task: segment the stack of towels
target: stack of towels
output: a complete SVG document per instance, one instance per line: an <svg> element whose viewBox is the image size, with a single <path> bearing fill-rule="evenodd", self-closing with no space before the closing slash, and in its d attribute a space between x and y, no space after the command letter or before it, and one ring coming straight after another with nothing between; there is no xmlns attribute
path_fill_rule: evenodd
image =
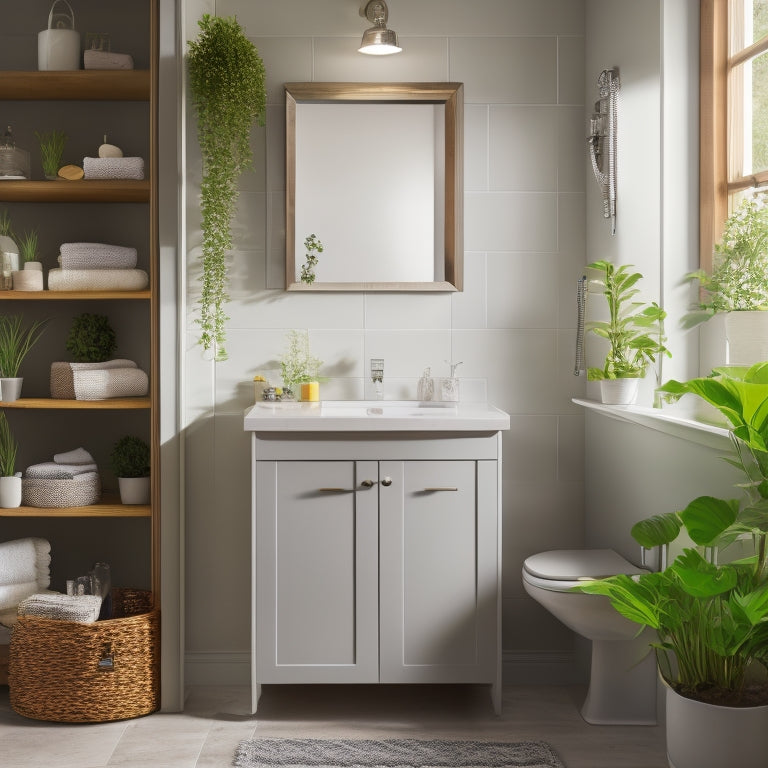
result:
<svg viewBox="0 0 768 768"><path fill-rule="evenodd" d="M103 598L95 595L68 595L61 593L43 593L33 595L21 601L18 606L18 616L30 616L82 623L93 623L98 619Z"/></svg>
<svg viewBox="0 0 768 768"><path fill-rule="evenodd" d="M90 454L82 447L67 452L55 454L53 460L28 466L22 476L22 504L47 508L63 508L75 506L85 506L97 503L101 496L101 480L97 465Z"/></svg>
<svg viewBox="0 0 768 768"><path fill-rule="evenodd" d="M133 291L146 289L149 284L149 276L145 271L137 268L137 250L131 247L89 242L61 243L59 261L60 267L49 270L48 281L48 289L54 291L95 290L104 290Z"/></svg>
<svg viewBox="0 0 768 768"><path fill-rule="evenodd" d="M25 599L32 595L46 590L50 583L50 542L41 538L26 538L0 543L0 624L9 628L16 622L18 605Z"/></svg>
<svg viewBox="0 0 768 768"><path fill-rule="evenodd" d="M45 462L28 466L23 477L42 479L72 479L77 475L88 473L98 473L98 468L89 452L82 448L78 448L67 452L55 454L53 462Z"/></svg>
<svg viewBox="0 0 768 768"><path fill-rule="evenodd" d="M133 361L126 359L115 359L99 363L55 362L51 364L50 385L51 398L55 399L100 400L123 397L145 397L149 391L149 376Z"/></svg>

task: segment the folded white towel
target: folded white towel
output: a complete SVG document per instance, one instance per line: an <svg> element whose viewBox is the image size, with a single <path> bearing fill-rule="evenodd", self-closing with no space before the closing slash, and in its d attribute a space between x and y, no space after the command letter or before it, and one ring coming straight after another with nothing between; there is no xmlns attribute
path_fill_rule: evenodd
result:
<svg viewBox="0 0 768 768"><path fill-rule="evenodd" d="M43 538L30 537L0 543L0 585L22 584L34 581L41 587L47 587L49 582L50 552L50 543Z"/></svg>
<svg viewBox="0 0 768 768"><path fill-rule="evenodd" d="M14 606L14 607L0 611L0 627L11 629L16 624L18 617L18 606ZM48 590L38 590L37 594L45 592L48 593ZM49 593L54 594L54 591Z"/></svg>
<svg viewBox="0 0 768 768"><path fill-rule="evenodd" d="M59 263L63 269L135 269L137 262L137 248L100 243L76 242L74 243L62 243L60 247Z"/></svg>
<svg viewBox="0 0 768 768"><path fill-rule="evenodd" d="M103 158L83 157L84 178L89 179L144 179L144 159L139 157Z"/></svg>
<svg viewBox="0 0 768 768"><path fill-rule="evenodd" d="M18 616L30 616L83 623L94 623L98 618L102 602L100 597L93 595L70 596L62 593L38 593L30 596L20 602L18 608Z"/></svg>
<svg viewBox="0 0 768 768"><path fill-rule="evenodd" d="M19 584L5 585L0 585L0 612L11 608L15 608L22 600L39 591L39 588L36 580Z"/></svg>
<svg viewBox="0 0 768 768"><path fill-rule="evenodd" d="M48 271L48 289L52 291L99 290L131 291L144 290L149 286L149 276L144 270L136 269L67 269L55 268Z"/></svg>
<svg viewBox="0 0 768 768"><path fill-rule="evenodd" d="M149 389L149 380L147 374L139 368L112 368L108 369L81 371L73 369L73 380L75 399L80 400L98 400L125 397L138 397L147 396Z"/></svg>
<svg viewBox="0 0 768 768"><path fill-rule="evenodd" d="M94 463L94 459L84 448L80 447L76 449L54 455L54 462L60 464L90 464Z"/></svg>
<svg viewBox="0 0 768 768"><path fill-rule="evenodd" d="M24 477L28 478L47 479L71 479L77 475L89 472L98 472L98 468L95 463L87 464L65 464L53 462L42 462L27 467L24 473Z"/></svg>

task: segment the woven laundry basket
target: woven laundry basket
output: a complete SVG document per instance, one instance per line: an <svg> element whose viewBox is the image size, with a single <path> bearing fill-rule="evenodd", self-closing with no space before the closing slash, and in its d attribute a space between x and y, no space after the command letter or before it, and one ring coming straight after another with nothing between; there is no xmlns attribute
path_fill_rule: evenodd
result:
<svg viewBox="0 0 768 768"><path fill-rule="evenodd" d="M22 477L22 506L49 508L63 508L95 505L101 498L102 489L100 476L98 472L84 472L71 478L63 479L35 478Z"/></svg>
<svg viewBox="0 0 768 768"><path fill-rule="evenodd" d="M141 590L116 589L112 591L114 618L89 624L26 616L19 616L11 637L9 664L10 703L16 713L32 719L60 722L105 722L149 715L159 707L159 647L160 637L159 610L152 608L152 593Z"/></svg>

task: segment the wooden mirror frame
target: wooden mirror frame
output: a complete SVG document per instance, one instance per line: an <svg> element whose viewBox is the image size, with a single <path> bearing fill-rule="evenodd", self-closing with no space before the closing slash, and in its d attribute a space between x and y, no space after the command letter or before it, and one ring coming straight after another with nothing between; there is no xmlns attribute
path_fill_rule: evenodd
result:
<svg viewBox="0 0 768 768"><path fill-rule="evenodd" d="M286 104L286 291L463 291L463 84L446 82L430 83L372 83L305 82L285 84ZM444 280L429 282L317 282L310 284L296 282L295 204L296 198L296 104L305 102L351 102L444 104L445 140Z"/></svg>

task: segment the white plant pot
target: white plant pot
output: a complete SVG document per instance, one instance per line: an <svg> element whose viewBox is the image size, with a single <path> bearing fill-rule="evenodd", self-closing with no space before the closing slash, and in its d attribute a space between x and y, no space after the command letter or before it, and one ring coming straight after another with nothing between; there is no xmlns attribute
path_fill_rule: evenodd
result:
<svg viewBox="0 0 768 768"><path fill-rule="evenodd" d="M768 705L753 707L727 707L708 704L683 697L664 682L666 689L666 721L667 755L670 768L723 768L730 766L741 768L765 768L768 757Z"/></svg>
<svg viewBox="0 0 768 768"><path fill-rule="evenodd" d="M603 404L627 405L635 403L638 393L640 378L619 378L617 379L604 379L600 381L601 395L601 399Z"/></svg>
<svg viewBox="0 0 768 768"><path fill-rule="evenodd" d="M12 282L13 290L24 291L43 291L43 272L25 268L24 270L16 271L12 272Z"/></svg>
<svg viewBox="0 0 768 768"><path fill-rule="evenodd" d="M146 505L150 503L150 477L140 477L136 478L118 478L119 489L122 504L127 505Z"/></svg>
<svg viewBox="0 0 768 768"><path fill-rule="evenodd" d="M28 261L24 263L24 270L29 270L42 272L43 268L42 262L36 261Z"/></svg>
<svg viewBox="0 0 768 768"><path fill-rule="evenodd" d="M728 365L749 365L768 360L768 311L736 311L725 313L725 333L728 344Z"/></svg>
<svg viewBox="0 0 768 768"><path fill-rule="evenodd" d="M22 480L20 476L2 476L0 479L0 508L16 508L21 505L22 493Z"/></svg>
<svg viewBox="0 0 768 768"><path fill-rule="evenodd" d="M16 378L0 378L0 400L4 402L12 402L18 400L21 396L23 377Z"/></svg>

